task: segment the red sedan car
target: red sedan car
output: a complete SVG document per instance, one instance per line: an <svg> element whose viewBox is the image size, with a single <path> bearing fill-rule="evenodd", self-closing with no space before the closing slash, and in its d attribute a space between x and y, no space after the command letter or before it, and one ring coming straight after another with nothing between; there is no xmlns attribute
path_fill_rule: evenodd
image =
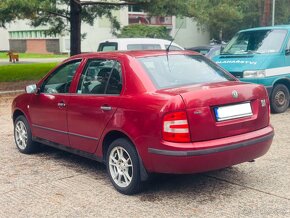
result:
<svg viewBox="0 0 290 218"><path fill-rule="evenodd" d="M267 152L272 142L274 131L269 122L269 103L266 90L262 85L242 83L203 56L189 51L130 51L126 52L109 52L77 55L68 59L54 69L36 84L26 87L26 92L15 99L12 106L15 142L21 153L32 153L40 143L55 147L106 163L111 182L118 191L125 194L132 194L137 192L150 173L195 173L223 168L258 158Z"/></svg>

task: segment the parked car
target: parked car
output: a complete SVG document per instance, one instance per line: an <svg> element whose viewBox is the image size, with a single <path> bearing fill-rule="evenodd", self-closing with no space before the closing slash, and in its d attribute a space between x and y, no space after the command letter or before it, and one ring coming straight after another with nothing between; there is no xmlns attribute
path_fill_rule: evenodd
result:
<svg viewBox="0 0 290 218"><path fill-rule="evenodd" d="M120 38L116 39L111 39L100 42L98 47L98 51L110 51L119 50L123 51L130 50L163 50L167 49L171 42L169 40L150 38ZM185 49L175 43L171 43L170 50L183 50Z"/></svg>
<svg viewBox="0 0 290 218"><path fill-rule="evenodd" d="M253 28L239 31L226 46L221 54L213 58L213 60L227 70L233 75L242 81L256 83L264 85L267 89L270 98L271 108L272 112L277 113L285 112L289 108L290 94L289 96L290 88L290 25L286 25L282 26L277 26Z"/></svg>
<svg viewBox="0 0 290 218"><path fill-rule="evenodd" d="M118 191L125 194L132 194L137 192L150 173L195 173L219 169L255 159L265 154L270 147L274 134L269 118L269 104L266 89L261 85L243 83L200 54L188 51L128 51L126 52L103 52L73 56L54 69L36 84L26 87L26 93L16 97L12 105L15 143L20 152L28 154L36 150L41 143L58 148L105 163L111 182Z"/></svg>
<svg viewBox="0 0 290 218"><path fill-rule="evenodd" d="M202 46L198 46L189 48L186 49L189 50L194 51L199 53L205 56L210 59L211 59L216 56L220 54L221 46L222 45L206 45Z"/></svg>

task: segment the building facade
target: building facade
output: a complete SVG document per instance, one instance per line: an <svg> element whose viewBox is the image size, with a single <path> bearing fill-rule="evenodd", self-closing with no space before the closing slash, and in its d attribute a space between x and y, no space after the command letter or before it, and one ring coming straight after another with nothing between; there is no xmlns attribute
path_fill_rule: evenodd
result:
<svg viewBox="0 0 290 218"><path fill-rule="evenodd" d="M62 35L46 35L47 27L31 27L28 20L22 20L13 23L7 26L7 29L0 29L0 50L10 50L15 52L38 53L68 53L70 46L69 33ZM125 7L112 13L116 16L122 27L127 25L139 23L147 25L159 25L166 26L171 36L175 38L174 42L186 48L198 45L208 44L210 39L208 31L201 29L191 18L178 18L174 16L160 17L157 16L151 17L142 11L136 10L132 7ZM110 21L106 18L97 18L93 26L91 26L85 23L82 24L82 33L87 36L82 40L81 45L82 52L92 52L97 51L98 45L99 42L111 38L116 38L112 34Z"/></svg>

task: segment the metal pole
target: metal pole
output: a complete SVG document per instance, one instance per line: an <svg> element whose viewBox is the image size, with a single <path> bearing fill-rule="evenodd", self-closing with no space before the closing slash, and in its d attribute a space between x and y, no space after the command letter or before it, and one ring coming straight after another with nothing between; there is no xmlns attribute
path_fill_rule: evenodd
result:
<svg viewBox="0 0 290 218"><path fill-rule="evenodd" d="M275 24L275 0L273 0L272 3L272 26L276 25Z"/></svg>

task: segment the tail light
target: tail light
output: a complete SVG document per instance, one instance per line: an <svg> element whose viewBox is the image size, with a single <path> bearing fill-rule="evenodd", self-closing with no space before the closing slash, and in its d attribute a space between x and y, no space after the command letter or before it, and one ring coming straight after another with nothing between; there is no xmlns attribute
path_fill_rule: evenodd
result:
<svg viewBox="0 0 290 218"><path fill-rule="evenodd" d="M183 112L176 112L170 113L165 115L163 119L163 129L162 131L163 139L167 141L176 142L190 142L190 138L189 127L186 112L181 111Z"/></svg>

